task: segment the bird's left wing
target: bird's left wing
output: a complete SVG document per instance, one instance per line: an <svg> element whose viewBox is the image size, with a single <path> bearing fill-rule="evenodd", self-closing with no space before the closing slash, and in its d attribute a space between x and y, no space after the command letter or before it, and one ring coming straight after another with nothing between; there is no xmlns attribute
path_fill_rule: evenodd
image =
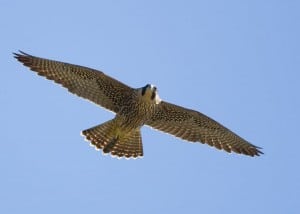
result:
<svg viewBox="0 0 300 214"><path fill-rule="evenodd" d="M52 80L68 89L71 92L79 96L89 100L109 110L114 112L118 112L121 105L126 98L125 96L131 93L133 89L126 85L106 75L102 72L97 70L81 66L57 61L46 59L41 58L30 55L20 51L20 53L14 53L16 59L32 70L36 72L40 75Z"/></svg>
<svg viewBox="0 0 300 214"><path fill-rule="evenodd" d="M162 101L160 104L158 104L156 112L150 120L145 124L161 131L168 133L185 140L193 142L199 142L208 144L217 148L222 149L228 152L234 152L251 156L258 156L262 153L257 146L251 144L234 133L214 120L199 112Z"/></svg>

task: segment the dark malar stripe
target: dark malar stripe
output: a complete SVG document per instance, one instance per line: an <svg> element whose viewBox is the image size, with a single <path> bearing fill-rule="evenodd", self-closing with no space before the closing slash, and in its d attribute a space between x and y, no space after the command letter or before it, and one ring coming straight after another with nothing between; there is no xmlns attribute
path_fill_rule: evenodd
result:
<svg viewBox="0 0 300 214"><path fill-rule="evenodd" d="M156 96L156 92L153 91L151 96L151 100L154 100Z"/></svg>
<svg viewBox="0 0 300 214"><path fill-rule="evenodd" d="M148 83L146 86L142 88L142 96L144 96L148 87L150 87L150 85Z"/></svg>

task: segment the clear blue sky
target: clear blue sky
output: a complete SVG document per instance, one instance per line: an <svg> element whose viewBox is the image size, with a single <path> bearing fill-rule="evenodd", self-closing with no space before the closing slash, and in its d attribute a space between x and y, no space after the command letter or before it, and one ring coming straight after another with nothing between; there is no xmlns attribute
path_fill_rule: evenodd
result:
<svg viewBox="0 0 300 214"><path fill-rule="evenodd" d="M0 11L1 41L0 57L1 61L0 100L1 105L0 196L0 213L144 213L148 214L161 213L300 213L299 127L300 91L300 1L217 0L195 1L81 1L24 1L2 0ZM138 160L120 160L105 156L88 145L80 135L80 131L111 119L115 115L69 93L64 89L38 76L24 67L12 57L12 53L19 49L34 55L87 66L99 69L133 87L140 87L153 82L158 88L162 99L198 110L217 120L254 144L262 147L266 155L256 158L224 153L205 145L187 143L144 126L142 132L145 157Z"/></svg>

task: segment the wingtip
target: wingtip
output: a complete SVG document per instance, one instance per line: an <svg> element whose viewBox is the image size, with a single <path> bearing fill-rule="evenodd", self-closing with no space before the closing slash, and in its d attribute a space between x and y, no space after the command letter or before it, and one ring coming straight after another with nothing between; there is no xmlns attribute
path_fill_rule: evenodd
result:
<svg viewBox="0 0 300 214"><path fill-rule="evenodd" d="M264 154L260 149L263 149L260 147L256 147L258 146L251 145L250 147L244 148L230 148L230 151L226 151L230 153L232 152L240 155L244 155L252 157L258 157Z"/></svg>
<svg viewBox="0 0 300 214"><path fill-rule="evenodd" d="M20 50L17 51L19 52L13 52L14 57L17 58L21 57L22 56L31 56L31 55L24 52Z"/></svg>
<svg viewBox="0 0 300 214"><path fill-rule="evenodd" d="M264 155L264 152L263 152L258 149L257 150L257 155L256 153L257 156ZM261 147L260 149L262 149Z"/></svg>
<svg viewBox="0 0 300 214"><path fill-rule="evenodd" d="M258 156L260 156L264 154L261 150L263 148L255 146L253 149L253 150L249 155L253 157Z"/></svg>
<svg viewBox="0 0 300 214"><path fill-rule="evenodd" d="M20 55L20 53L14 52L12 52L12 53L14 57L14 58L18 58ZM20 51L19 50L19 52L20 52Z"/></svg>

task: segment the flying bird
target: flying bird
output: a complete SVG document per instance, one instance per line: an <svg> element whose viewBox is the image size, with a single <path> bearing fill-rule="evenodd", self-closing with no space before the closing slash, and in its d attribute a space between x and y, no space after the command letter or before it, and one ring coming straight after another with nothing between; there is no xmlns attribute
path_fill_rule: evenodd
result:
<svg viewBox="0 0 300 214"><path fill-rule="evenodd" d="M153 84L148 84L140 88L132 88L100 71L90 68L72 64L42 58L33 56L20 51L20 53L14 53L15 58L33 71L40 75L61 85L66 88L72 93L89 100L115 113L115 118L96 126L82 131L82 135L97 149L101 149L105 153L109 153L113 156L129 158L143 157L143 150L141 132L141 126L146 125L158 130L168 133L184 140L191 142L198 142L212 146L218 149L250 156L258 156L263 153L260 148L248 142L219 123L205 115L197 111L163 101L159 97L157 88Z"/></svg>

